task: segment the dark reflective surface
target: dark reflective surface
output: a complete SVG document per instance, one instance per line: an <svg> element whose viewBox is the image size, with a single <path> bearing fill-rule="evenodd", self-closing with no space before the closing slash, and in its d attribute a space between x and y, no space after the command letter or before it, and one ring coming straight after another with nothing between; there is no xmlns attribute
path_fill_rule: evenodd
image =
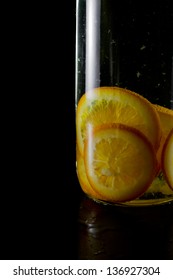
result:
<svg viewBox="0 0 173 280"><path fill-rule="evenodd" d="M119 259L121 260L126 259L157 259L155 260L173 259L173 204L150 207L136 207L132 208L124 207L103 205L95 202L85 196L82 196L79 210L78 223L78 259Z"/></svg>

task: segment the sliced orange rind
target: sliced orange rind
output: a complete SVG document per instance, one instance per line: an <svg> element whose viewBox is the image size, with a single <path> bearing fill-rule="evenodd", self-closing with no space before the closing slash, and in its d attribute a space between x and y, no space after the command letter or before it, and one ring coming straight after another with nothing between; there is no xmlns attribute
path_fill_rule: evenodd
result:
<svg viewBox="0 0 173 280"><path fill-rule="evenodd" d="M82 189L87 195L92 197L96 199L104 199L101 196L101 195L94 191L89 182L87 177L84 162L84 160L78 149L79 148L76 148L76 152L77 166L76 165L77 170L77 174L80 185Z"/></svg>
<svg viewBox="0 0 173 280"><path fill-rule="evenodd" d="M165 143L163 147L162 155L161 160L162 158L161 164L162 162L162 169L166 180L171 189L173 190L173 128L168 135L166 139Z"/></svg>
<svg viewBox="0 0 173 280"><path fill-rule="evenodd" d="M145 98L138 94L132 91L123 88L115 87L100 87L89 91L84 94L79 101L77 108L76 116L76 120L77 142L80 152L83 156L84 142L87 137L86 134L86 129L87 125L92 125L90 126L96 127L103 124L114 123L121 123L135 128L142 132L151 142L157 151L160 141L161 135L160 120L158 115L152 104Z"/></svg>
<svg viewBox="0 0 173 280"><path fill-rule="evenodd" d="M124 202L132 200L142 195L150 185L156 175L157 165L156 155L153 146L143 133L136 129L122 124L105 124L96 128L88 127L89 138L85 140L84 149L84 158L86 174L89 182L94 191L100 195L103 199L114 203L119 202Z"/></svg>
<svg viewBox="0 0 173 280"><path fill-rule="evenodd" d="M156 104L153 105L157 112L159 116L161 125L162 133L162 135L158 151L157 152L158 161L160 162L160 166L161 164L161 156L164 144L168 135L173 127L173 110L167 108Z"/></svg>

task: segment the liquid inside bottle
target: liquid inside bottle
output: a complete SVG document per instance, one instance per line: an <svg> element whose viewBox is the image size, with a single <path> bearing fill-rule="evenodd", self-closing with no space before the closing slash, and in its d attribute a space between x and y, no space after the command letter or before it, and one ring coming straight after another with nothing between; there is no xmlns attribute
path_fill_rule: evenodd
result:
<svg viewBox="0 0 173 280"><path fill-rule="evenodd" d="M173 29L173 10L171 1L153 1L149 4L144 1L135 2L130 0L115 1L111 0L77 0L76 5L76 162L77 174L81 188L92 199L105 203L138 206L154 205L173 201L173 43L172 39Z"/></svg>

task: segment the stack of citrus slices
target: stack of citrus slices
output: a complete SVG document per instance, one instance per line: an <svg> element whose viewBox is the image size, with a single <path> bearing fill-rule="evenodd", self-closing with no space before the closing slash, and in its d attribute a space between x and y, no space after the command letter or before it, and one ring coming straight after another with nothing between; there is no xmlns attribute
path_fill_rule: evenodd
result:
<svg viewBox="0 0 173 280"><path fill-rule="evenodd" d="M140 95L129 90L117 87L99 87L85 93L81 98L78 103L76 114L77 152L77 172L80 184L85 193L94 198L114 203L130 201L142 195L149 187L158 173L160 168L161 156L164 163L162 168L164 171L171 187L173 179L170 175L170 166L172 166L172 142L173 136L166 136L170 139L163 141L162 123L157 108L146 99ZM164 143L162 146L163 156L158 155L160 147L161 139ZM163 149L164 144L167 145Z"/></svg>
<svg viewBox="0 0 173 280"><path fill-rule="evenodd" d="M162 134L162 135L158 151L157 150L157 154L158 160L160 164L160 169L161 167L161 160L163 148L165 142L167 138L169 133L170 133L171 129L173 129L173 110L167 108L159 105L153 105L157 112L159 116L161 122Z"/></svg>
<svg viewBox="0 0 173 280"><path fill-rule="evenodd" d="M158 177L156 177L149 188L148 187L147 193L159 193L159 192L167 196L168 195L173 195L173 181L171 184L171 179L170 179L173 175L173 164L168 158L172 158L173 161L173 153L169 147L169 149L167 155L166 152L166 148L171 131L173 128L173 110L167 108L156 104L153 105L157 112L159 116L161 124L162 135L159 147L157 151L158 167ZM164 167L165 163L168 166ZM173 141L169 140L169 143Z"/></svg>

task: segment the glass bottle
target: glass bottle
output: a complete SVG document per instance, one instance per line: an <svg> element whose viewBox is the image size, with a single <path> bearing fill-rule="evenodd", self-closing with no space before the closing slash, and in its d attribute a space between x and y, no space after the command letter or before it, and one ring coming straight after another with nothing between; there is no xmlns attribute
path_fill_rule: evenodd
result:
<svg viewBox="0 0 173 280"><path fill-rule="evenodd" d="M149 4L145 1L119 0L76 0L76 91L75 95L76 115L76 170L80 185L85 194L96 201L118 205L144 206L173 202L173 42L172 38L173 30L173 6L171 0L153 1Z"/></svg>

